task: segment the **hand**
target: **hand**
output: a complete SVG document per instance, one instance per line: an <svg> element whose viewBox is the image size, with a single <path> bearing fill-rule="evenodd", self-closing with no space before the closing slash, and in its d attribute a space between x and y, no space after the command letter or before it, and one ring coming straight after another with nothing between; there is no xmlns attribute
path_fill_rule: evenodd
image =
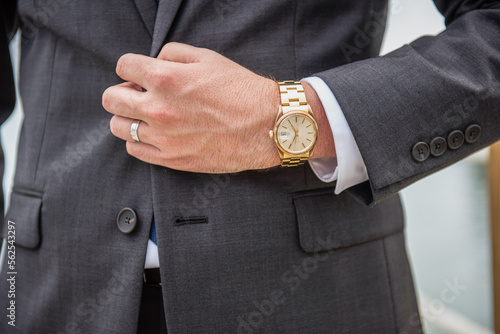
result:
<svg viewBox="0 0 500 334"><path fill-rule="evenodd" d="M126 147L129 154L146 162L184 171L211 173L225 173L267 168L279 165L280 161L274 142L268 138L268 131L272 129L280 101L276 83L252 72L215 52L178 43L170 43L164 46L157 59L141 55L129 54L122 56L118 62L116 73L127 82L108 88L103 95L103 107L114 115L110 124L112 134L126 141ZM138 132L141 143L133 142L130 133L130 126L134 120L141 120Z"/></svg>

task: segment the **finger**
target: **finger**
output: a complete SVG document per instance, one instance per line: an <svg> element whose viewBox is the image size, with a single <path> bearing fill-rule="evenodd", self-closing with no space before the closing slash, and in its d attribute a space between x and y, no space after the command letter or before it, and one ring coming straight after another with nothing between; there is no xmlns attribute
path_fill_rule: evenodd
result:
<svg viewBox="0 0 500 334"><path fill-rule="evenodd" d="M114 116L110 122L110 127L112 134L121 139L127 141L131 142L135 142L132 137L131 132L132 123L139 120L131 119L119 116ZM150 136L151 129L149 125L145 122L141 121L137 129L137 135L141 143L151 144L151 134Z"/></svg>
<svg viewBox="0 0 500 334"><path fill-rule="evenodd" d="M203 58L208 56L212 52L206 49L200 48L185 44L175 42L171 42L166 44L162 49L159 55L158 54L158 59L181 63L193 63L200 62Z"/></svg>
<svg viewBox="0 0 500 334"><path fill-rule="evenodd" d="M117 63L116 70L117 75L123 79L134 83L148 90L152 88L155 83L150 81L159 73L161 73L166 70L165 62L161 60L142 55L134 54L126 54L121 56Z"/></svg>
<svg viewBox="0 0 500 334"><path fill-rule="evenodd" d="M130 155L135 157L147 163L160 165L161 163L160 157L161 151L156 147L152 145L127 141L126 146L127 151Z"/></svg>
<svg viewBox="0 0 500 334"><path fill-rule="evenodd" d="M110 87L103 93L102 102L104 109L113 114L131 118L144 119L144 115L142 115L143 106L145 105L145 94L140 87L133 83L128 82Z"/></svg>

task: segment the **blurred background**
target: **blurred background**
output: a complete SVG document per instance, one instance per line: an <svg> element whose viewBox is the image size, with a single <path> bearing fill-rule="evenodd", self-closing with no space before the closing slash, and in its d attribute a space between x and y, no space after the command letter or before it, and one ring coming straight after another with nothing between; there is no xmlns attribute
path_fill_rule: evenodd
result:
<svg viewBox="0 0 500 334"><path fill-rule="evenodd" d="M482 151L469 158L427 178L409 187L402 192L407 221L406 231L410 260L420 302L421 313L424 319L424 332L433 334L452 333L482 334L493 333L492 269L486 161L488 156L487 151ZM390 4L388 25L382 48L382 55L389 52L424 35L434 35L444 30L444 21L431 0L392 0ZM22 107L18 102L15 112L0 129L1 138L6 158L6 165L4 177L4 193L8 194L12 186L19 132L22 118ZM19 44L16 38L11 47L14 66L17 73L19 52Z"/></svg>

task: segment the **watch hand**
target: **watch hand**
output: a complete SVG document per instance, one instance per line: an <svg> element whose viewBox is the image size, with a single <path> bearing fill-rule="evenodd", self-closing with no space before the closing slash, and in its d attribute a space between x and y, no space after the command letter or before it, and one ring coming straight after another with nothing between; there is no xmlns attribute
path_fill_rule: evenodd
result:
<svg viewBox="0 0 500 334"><path fill-rule="evenodd" d="M298 131L297 131L290 121L291 120L288 120L290 125L291 125L291 126L294 131L296 135Z"/></svg>
<svg viewBox="0 0 500 334"><path fill-rule="evenodd" d="M293 139L292 143L295 143L293 147L296 149L297 147L297 138L298 136L297 133Z"/></svg>
<svg viewBox="0 0 500 334"><path fill-rule="evenodd" d="M294 145L295 142L297 138L297 136L294 136L294 138L291 143L289 147L289 148L293 145ZM295 149L295 146L294 147Z"/></svg>

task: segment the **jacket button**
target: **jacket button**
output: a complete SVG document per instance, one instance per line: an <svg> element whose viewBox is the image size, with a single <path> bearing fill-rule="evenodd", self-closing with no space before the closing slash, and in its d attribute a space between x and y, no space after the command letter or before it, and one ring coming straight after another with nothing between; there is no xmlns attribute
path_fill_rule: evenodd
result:
<svg viewBox="0 0 500 334"><path fill-rule="evenodd" d="M447 143L445 139L441 137L436 137L431 141L430 146L430 152L432 156L437 157L438 157L442 155L446 152L447 148Z"/></svg>
<svg viewBox="0 0 500 334"><path fill-rule="evenodd" d="M124 233L127 234L131 233L136 227L138 222L136 212L130 208L123 208L119 213L117 217L117 225L119 230Z"/></svg>
<svg viewBox="0 0 500 334"><path fill-rule="evenodd" d="M417 142L419 143L415 144L412 150L412 158L418 162L423 162L429 157L430 151L429 146L424 142Z"/></svg>
<svg viewBox="0 0 500 334"><path fill-rule="evenodd" d="M465 141L470 144L474 143L478 140L481 135L482 130L480 126L476 124L474 124L469 126L468 126L465 132Z"/></svg>
<svg viewBox="0 0 500 334"><path fill-rule="evenodd" d="M448 136L448 147L453 150L455 150L459 148L463 145L464 141L464 136L463 132L458 130L453 130Z"/></svg>

